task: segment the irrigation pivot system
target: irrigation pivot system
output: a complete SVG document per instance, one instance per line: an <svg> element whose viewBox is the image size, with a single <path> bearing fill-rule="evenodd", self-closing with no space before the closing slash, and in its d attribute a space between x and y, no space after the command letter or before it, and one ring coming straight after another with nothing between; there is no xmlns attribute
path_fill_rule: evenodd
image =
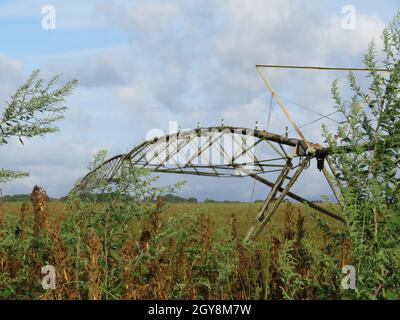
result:
<svg viewBox="0 0 400 320"><path fill-rule="evenodd" d="M287 135L279 135L258 129L257 123L255 129L226 126L222 122L220 126L180 131L145 141L137 146L127 153L114 156L88 173L73 190L78 193L89 192L98 187L100 181L113 183L126 165L141 168L148 168L156 172L221 177L251 177L271 188L245 239L254 240L259 234L277 210L280 203L287 197L308 205L319 212L339 221L345 222L341 216L327 208L310 201L292 192L291 189L303 171L309 167L312 160L317 160L317 168L323 173L339 204L341 200L338 182L335 177L334 169L328 157L336 152L353 152L349 146L343 146L335 150L310 142L293 119L290 113L274 90L270 82L260 69L271 68L346 71L370 71L370 69L356 68L341 68L263 65L257 65L256 68L266 86L282 111L301 139L291 138ZM369 150L370 146L366 144L365 151ZM384 68L375 71L386 72Z"/></svg>

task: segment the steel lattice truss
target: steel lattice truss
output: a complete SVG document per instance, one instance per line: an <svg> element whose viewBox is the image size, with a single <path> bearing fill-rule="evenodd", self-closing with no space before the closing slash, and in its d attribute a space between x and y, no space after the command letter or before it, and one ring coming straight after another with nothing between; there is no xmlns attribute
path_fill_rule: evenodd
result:
<svg viewBox="0 0 400 320"><path fill-rule="evenodd" d="M301 139L292 138L267 132L262 130L225 126L201 128L179 132L148 140L140 144L127 153L114 156L88 173L73 190L78 193L89 192L94 189L102 182L111 183L117 179L125 166L150 169L155 172L220 177L251 177L271 188L269 193L261 209L247 235L245 239L255 239L276 211L280 203L287 197L308 205L321 213L339 221L344 222L343 218L335 213L290 191L292 187L304 170L308 168L313 159L317 160L318 168L324 175L340 205L341 199L339 188L339 183L335 178L335 173L328 156L337 152L352 152L351 147L343 146L335 150L330 150L307 140L289 113L265 76L259 70L266 67L305 68L294 66L282 66L258 65L257 70L271 94ZM369 71L369 69L351 68L338 68L306 67L306 69L346 71ZM365 151L369 150L371 146L365 144ZM376 70L383 72L387 70Z"/></svg>
<svg viewBox="0 0 400 320"><path fill-rule="evenodd" d="M311 144L319 151L311 155L305 142L301 140L274 134L261 130L255 130L243 128L221 126L219 127L199 128L159 137L143 142L127 153L114 156L87 174L74 190L79 193L89 192L98 186L101 181L112 183L119 175L124 165L140 168L148 168L155 172L221 177L238 177L249 176L273 188L268 204L281 193L282 199L287 196L304 203L335 219L342 221L342 218L326 209L291 192L284 185L287 179L290 186L295 182L301 171L308 167L311 158L317 158L319 154L324 154L327 150L317 145ZM275 182L267 180L264 175L274 175L279 175ZM271 215L268 211L269 207L265 205L266 216ZM294 170L294 176L290 178L288 174ZM265 224L270 218L263 220Z"/></svg>
<svg viewBox="0 0 400 320"><path fill-rule="evenodd" d="M295 148L298 155L305 155L304 151L306 146L299 139L292 139L262 131L243 128L225 127L209 127L180 132L152 139L144 142L134 148L128 154L121 154L113 157L91 172L83 180L80 187L81 191L90 185L96 184L97 180L102 179L111 180L118 172L121 167L122 162L129 162L130 165L141 168L148 168L157 172L200 175L201 176L214 176L223 177L278 172L284 167L288 158L288 148Z"/></svg>

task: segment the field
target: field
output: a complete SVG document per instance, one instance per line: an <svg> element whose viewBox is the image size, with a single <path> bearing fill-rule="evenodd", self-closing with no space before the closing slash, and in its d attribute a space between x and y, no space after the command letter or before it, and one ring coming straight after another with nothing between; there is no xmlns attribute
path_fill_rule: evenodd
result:
<svg viewBox="0 0 400 320"><path fill-rule="evenodd" d="M206 217L210 219L211 232L222 237L229 236L231 229L232 214L237 221L237 229L238 237L244 238L245 234L251 226L256 215L260 209L263 203L216 203L166 203L160 218L161 224L171 218L175 218L190 213L194 215L201 213ZM282 203L277 212L273 217L268 225L257 241L258 242L270 242L273 236L278 237L284 232L284 222L288 211L293 216L299 215L304 216L304 226L307 238L317 243L323 240L323 235L315 220L307 212L312 210L305 207L304 205L295 203ZM53 201L48 204L50 216L61 218L68 215L68 208L62 201ZM10 202L3 204L3 214L5 212L19 216L23 202ZM323 217L329 225L340 230L340 223L328 217ZM33 215L32 209L28 214Z"/></svg>
<svg viewBox="0 0 400 320"><path fill-rule="evenodd" d="M3 203L1 208L0 235L0 298L14 299L172 299L291 299L340 298L343 293L340 288L341 266L347 262L349 252L344 239L337 242L325 236L309 209L299 204L284 203L255 243L243 243L243 239L262 203L166 203L162 201L127 205L119 202L109 203L85 203L79 200L64 202L48 202L39 192L33 196L33 204ZM44 276L40 268L49 263L56 268L56 289L43 290L41 283ZM331 219L325 218L332 231L340 231L340 225Z"/></svg>

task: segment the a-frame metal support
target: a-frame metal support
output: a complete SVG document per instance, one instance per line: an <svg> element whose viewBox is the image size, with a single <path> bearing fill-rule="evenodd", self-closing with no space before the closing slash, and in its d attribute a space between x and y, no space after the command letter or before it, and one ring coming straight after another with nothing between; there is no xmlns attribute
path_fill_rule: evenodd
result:
<svg viewBox="0 0 400 320"><path fill-rule="evenodd" d="M288 194L291 188L297 180L300 175L303 171L308 165L310 161L310 157L306 155L301 161L297 169L292 177L288 178L288 175L293 167L290 159L284 168L283 168L274 185L267 197L262 208L257 216L254 225L250 229L245 237L245 241L250 240L254 240L260 233L266 224L271 218L276 211L279 205ZM290 179L286 186L282 190L282 186L285 181L285 179ZM277 193L281 190L280 195L276 197Z"/></svg>

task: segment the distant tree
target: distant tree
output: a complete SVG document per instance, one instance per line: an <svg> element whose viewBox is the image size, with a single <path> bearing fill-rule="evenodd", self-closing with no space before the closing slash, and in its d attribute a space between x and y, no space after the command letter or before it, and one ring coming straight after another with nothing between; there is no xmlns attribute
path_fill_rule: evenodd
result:
<svg viewBox="0 0 400 320"><path fill-rule="evenodd" d="M187 201L190 203L197 203L198 202L197 198L193 197L190 197L190 199L189 197Z"/></svg>
<svg viewBox="0 0 400 320"><path fill-rule="evenodd" d="M163 196L162 195L162 199L167 202L176 203L181 202L185 202L188 201L184 198L182 198L178 196L171 194L167 194Z"/></svg>
<svg viewBox="0 0 400 320"><path fill-rule="evenodd" d="M6 105L0 117L0 145L7 144L10 138L18 138L23 145L23 140L37 136L41 136L58 131L54 123L63 119L66 108L64 104L66 97L71 94L78 81L76 80L67 81L62 87L55 87L60 77L59 75L55 76L47 83L39 77L40 70L34 70L23 85L18 88ZM0 183L14 179L29 176L27 172L14 171L2 168L0 171Z"/></svg>

